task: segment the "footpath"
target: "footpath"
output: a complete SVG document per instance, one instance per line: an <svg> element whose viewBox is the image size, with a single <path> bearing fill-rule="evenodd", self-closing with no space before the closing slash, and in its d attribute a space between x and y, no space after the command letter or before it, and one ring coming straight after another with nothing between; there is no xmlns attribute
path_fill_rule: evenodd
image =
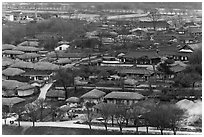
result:
<svg viewBox="0 0 204 137"><path fill-rule="evenodd" d="M80 128L89 129L89 126L84 124L74 124L79 120L70 120L72 121L49 122L35 122L35 127L40 126L57 127L74 128ZM177 135L202 135L202 132L195 132L181 131L177 131ZM136 130L136 128L134 127L124 127L123 130L123 132L135 132ZM32 122L29 122L21 121L21 126L26 128L27 127L32 127ZM158 130L152 127L149 127L149 131L147 131L151 134L152 133L159 133L160 135L160 130ZM103 126L92 126L92 129L105 130L105 127ZM119 127L108 127L108 130L111 131L119 131ZM146 132L146 127L139 127L139 131ZM164 134L168 134L173 135L173 131L164 131L163 130ZM12 125L16 125L17 127L17 121ZM2 125L4 125L4 120L2 120Z"/></svg>

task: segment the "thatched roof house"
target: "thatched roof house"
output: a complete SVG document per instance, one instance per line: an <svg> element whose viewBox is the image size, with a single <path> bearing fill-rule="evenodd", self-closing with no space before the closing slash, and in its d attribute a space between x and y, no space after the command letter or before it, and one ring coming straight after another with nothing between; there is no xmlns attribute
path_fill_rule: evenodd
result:
<svg viewBox="0 0 204 137"><path fill-rule="evenodd" d="M84 95L81 96L81 98L86 99L98 99L104 96L106 93L102 91L97 89L94 89L90 91L89 92L84 94Z"/></svg>
<svg viewBox="0 0 204 137"><path fill-rule="evenodd" d="M71 103L79 103L80 101L81 100L77 97L71 97L67 99L66 102Z"/></svg>
<svg viewBox="0 0 204 137"><path fill-rule="evenodd" d="M26 71L16 68L8 68L2 71L2 73L3 75L8 76L16 76L21 74L25 72Z"/></svg>
<svg viewBox="0 0 204 137"><path fill-rule="evenodd" d="M18 46L15 48L13 49L16 50L27 52L36 52L42 50L39 48L28 46Z"/></svg>
<svg viewBox="0 0 204 137"><path fill-rule="evenodd" d="M59 68L59 66L48 62L39 62L35 63L34 69L37 70L58 70Z"/></svg>
<svg viewBox="0 0 204 137"><path fill-rule="evenodd" d="M27 85L27 83L20 82L15 80L2 80L2 89L5 89L10 90L15 89L19 87Z"/></svg>
<svg viewBox="0 0 204 137"><path fill-rule="evenodd" d="M17 58L22 59L28 59L37 58L41 56L42 55L40 55L36 53L24 53L26 54L18 55Z"/></svg>
<svg viewBox="0 0 204 137"><path fill-rule="evenodd" d="M2 44L2 50L11 50L15 48L17 46L10 44Z"/></svg>
<svg viewBox="0 0 204 137"><path fill-rule="evenodd" d="M20 61L18 61L16 62L9 67L15 68L19 68L26 69L26 68L30 69L34 68L34 63L30 62Z"/></svg>
<svg viewBox="0 0 204 137"><path fill-rule="evenodd" d="M11 98L2 98L2 105L6 105L9 106L14 105L18 103L24 102L26 100L18 97L13 97Z"/></svg>
<svg viewBox="0 0 204 137"><path fill-rule="evenodd" d="M10 55L19 55L24 54L24 52L19 50L5 50L1 53L3 54Z"/></svg>

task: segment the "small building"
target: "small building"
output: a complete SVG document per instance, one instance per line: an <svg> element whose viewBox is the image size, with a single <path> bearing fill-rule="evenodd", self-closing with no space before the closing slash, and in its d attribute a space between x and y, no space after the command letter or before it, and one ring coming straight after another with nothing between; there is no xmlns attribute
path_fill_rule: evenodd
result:
<svg viewBox="0 0 204 137"><path fill-rule="evenodd" d="M149 70L144 67L130 67L132 68L127 68L119 70L118 73L119 74L123 76L131 77L135 77L137 78L139 77L143 80L148 80L149 77L154 74L153 70Z"/></svg>
<svg viewBox="0 0 204 137"><path fill-rule="evenodd" d="M32 71L28 71L22 74L21 76L26 77L24 78L30 81L34 81L45 80L45 81L50 79L50 78L53 74L53 72L52 71L44 70L30 70Z"/></svg>
<svg viewBox="0 0 204 137"><path fill-rule="evenodd" d="M38 62L40 58L41 55L40 55L36 53L24 53L26 54L19 55L16 57L24 61L29 62Z"/></svg>
<svg viewBox="0 0 204 137"><path fill-rule="evenodd" d="M103 101L103 98L106 93L102 91L97 89L94 89L90 91L89 92L84 94L84 95L81 96L81 100L82 98L84 102L91 102L97 104L98 104L98 103Z"/></svg>
<svg viewBox="0 0 204 137"><path fill-rule="evenodd" d="M143 29L144 28L148 30L154 30L154 26L157 31L166 30L168 29L170 25L165 21L140 21L138 25L138 29L139 28Z"/></svg>
<svg viewBox="0 0 204 137"><path fill-rule="evenodd" d="M50 89L46 94L46 99L49 100L56 100L54 101L61 100L65 100L65 91L63 90Z"/></svg>
<svg viewBox="0 0 204 137"><path fill-rule="evenodd" d="M23 97L30 96L34 94L37 89L37 88L29 84L22 86L17 88L17 92L18 96Z"/></svg>
<svg viewBox="0 0 204 137"><path fill-rule="evenodd" d="M133 105L131 104L136 103L141 100L145 99L146 98L142 95L138 93L134 92L119 92L115 91L113 92L112 92L108 94L104 97L104 100L108 102L107 103L122 104L129 105Z"/></svg>
<svg viewBox="0 0 204 137"><path fill-rule="evenodd" d="M2 56L4 57L8 57L12 59L16 59L17 55L21 55L25 53L23 51L15 50L5 50L3 51L2 52Z"/></svg>
<svg viewBox="0 0 204 137"><path fill-rule="evenodd" d="M71 46L67 44L63 44L55 48L55 51L59 51L60 50L61 51L66 50Z"/></svg>
<svg viewBox="0 0 204 137"><path fill-rule="evenodd" d="M139 51L130 52L125 55L124 55L122 60L124 63L128 63L138 65L149 65L158 64L156 63L160 62L160 58L157 53L156 50L137 50Z"/></svg>

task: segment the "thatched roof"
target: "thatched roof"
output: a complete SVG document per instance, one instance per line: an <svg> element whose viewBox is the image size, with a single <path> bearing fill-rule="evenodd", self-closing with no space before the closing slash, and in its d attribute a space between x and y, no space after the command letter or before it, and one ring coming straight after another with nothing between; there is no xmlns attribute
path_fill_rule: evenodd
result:
<svg viewBox="0 0 204 137"><path fill-rule="evenodd" d="M61 58L59 59L54 63L59 64L68 64L72 62L69 58Z"/></svg>
<svg viewBox="0 0 204 137"><path fill-rule="evenodd" d="M81 98L95 99L96 99L100 98L106 94L106 93L102 91L97 89L94 89L90 91L89 92L84 94L84 95L81 96Z"/></svg>
<svg viewBox="0 0 204 137"><path fill-rule="evenodd" d="M35 63L34 69L37 70L58 70L59 68L59 66L48 62L39 62Z"/></svg>
<svg viewBox="0 0 204 137"><path fill-rule="evenodd" d="M72 103L76 103L80 102L80 99L76 97L71 97L67 99L66 102Z"/></svg>
<svg viewBox="0 0 204 137"><path fill-rule="evenodd" d="M9 90L15 89L22 86L27 85L27 83L20 82L15 80L2 80L2 89L7 89L7 90L11 89Z"/></svg>
<svg viewBox="0 0 204 137"><path fill-rule="evenodd" d="M42 50L39 48L28 46L16 46L18 47L14 48L14 50L25 51L25 52L28 51L33 52Z"/></svg>
<svg viewBox="0 0 204 137"><path fill-rule="evenodd" d="M9 67L16 68L34 68L34 63L30 62L20 61L18 61L16 62Z"/></svg>
<svg viewBox="0 0 204 137"><path fill-rule="evenodd" d="M4 67L9 66L13 64L13 61L2 61L2 67Z"/></svg>
<svg viewBox="0 0 204 137"><path fill-rule="evenodd" d="M40 57L42 55L40 55L36 53L26 53L24 54L16 56L21 59L28 59Z"/></svg>
<svg viewBox="0 0 204 137"><path fill-rule="evenodd" d="M117 99L132 100L139 100L144 98L144 96L138 93L132 92L112 92L108 94L103 98L110 99Z"/></svg>
<svg viewBox="0 0 204 137"><path fill-rule="evenodd" d="M25 41L21 43L16 46L25 46L38 47L39 46L39 42L35 41Z"/></svg>
<svg viewBox="0 0 204 137"><path fill-rule="evenodd" d="M24 52L23 51L15 50L5 50L1 53L3 54L7 54L18 55L24 54Z"/></svg>
<svg viewBox="0 0 204 137"><path fill-rule="evenodd" d="M2 50L11 50L17 46L10 44L2 44Z"/></svg>
<svg viewBox="0 0 204 137"><path fill-rule="evenodd" d="M75 64L65 64L67 65L63 66L63 68L73 68Z"/></svg>
<svg viewBox="0 0 204 137"><path fill-rule="evenodd" d="M8 57L2 57L2 61L8 61L13 62L14 60Z"/></svg>
<svg viewBox="0 0 204 137"><path fill-rule="evenodd" d="M7 105L8 106L13 105L24 101L26 100L18 97L14 97L12 98L2 98L2 105Z"/></svg>
<svg viewBox="0 0 204 137"><path fill-rule="evenodd" d="M14 76L19 75L25 72L26 71L16 68L8 68L2 71L3 76L4 75L7 76Z"/></svg>
<svg viewBox="0 0 204 137"><path fill-rule="evenodd" d="M69 111L70 109L71 111L71 107L67 105L64 105L60 107L60 111L61 110L65 112Z"/></svg>
<svg viewBox="0 0 204 137"><path fill-rule="evenodd" d="M49 90L46 94L46 97L57 98L65 98L65 91L63 90L51 90L53 89Z"/></svg>
<svg viewBox="0 0 204 137"><path fill-rule="evenodd" d="M170 67L170 70L174 72L175 73L181 72L182 71L186 69L187 68L178 64L177 65Z"/></svg>
<svg viewBox="0 0 204 137"><path fill-rule="evenodd" d="M2 96L4 97L8 97L15 96L16 95L16 91L14 90L6 90L2 89Z"/></svg>
<svg viewBox="0 0 204 137"><path fill-rule="evenodd" d="M17 90L26 90L35 88L35 87L29 84L25 84L25 85L18 87L17 86Z"/></svg>

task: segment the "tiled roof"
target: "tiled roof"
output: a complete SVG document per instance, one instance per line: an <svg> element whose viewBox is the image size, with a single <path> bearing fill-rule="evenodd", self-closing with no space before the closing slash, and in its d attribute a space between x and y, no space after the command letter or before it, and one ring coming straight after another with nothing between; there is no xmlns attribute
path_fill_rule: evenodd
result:
<svg viewBox="0 0 204 137"><path fill-rule="evenodd" d="M154 72L150 70L148 70L145 68L125 68L127 69L123 69L119 71L119 73L126 74L136 74L149 75L153 74Z"/></svg>
<svg viewBox="0 0 204 137"><path fill-rule="evenodd" d="M139 49L138 51L132 52L130 52L123 56L126 58L140 58L146 56L150 59L155 58L159 58L159 57L156 52L155 50L142 50L140 51Z"/></svg>
<svg viewBox="0 0 204 137"><path fill-rule="evenodd" d="M138 93L132 92L112 92L108 94L103 98L108 99L119 99L134 100L139 100L144 98L144 96Z"/></svg>

